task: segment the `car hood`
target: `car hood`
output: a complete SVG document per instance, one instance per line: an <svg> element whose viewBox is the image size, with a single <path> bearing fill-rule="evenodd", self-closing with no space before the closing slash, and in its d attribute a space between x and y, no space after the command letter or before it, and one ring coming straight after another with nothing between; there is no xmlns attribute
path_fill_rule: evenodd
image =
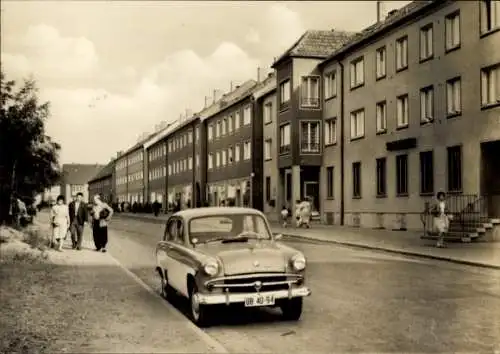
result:
<svg viewBox="0 0 500 354"><path fill-rule="evenodd" d="M271 241L264 241L250 240L241 244L240 242L228 243L215 243L203 244L199 246L199 250L208 255L216 257L221 261L225 275L230 275L265 272L285 272L287 263L287 257L277 244Z"/></svg>

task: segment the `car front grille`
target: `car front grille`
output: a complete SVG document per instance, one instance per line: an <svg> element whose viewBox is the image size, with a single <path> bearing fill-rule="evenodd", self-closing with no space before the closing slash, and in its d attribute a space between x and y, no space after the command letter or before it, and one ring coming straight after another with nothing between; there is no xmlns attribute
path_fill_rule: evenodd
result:
<svg viewBox="0 0 500 354"><path fill-rule="evenodd" d="M253 275L247 275L223 277L211 280L205 283L209 289L218 288L222 288L225 292L236 293L245 293L260 292L282 290L286 290L290 288L292 284L297 284L302 282L302 276L293 274L262 274L260 275L257 274Z"/></svg>

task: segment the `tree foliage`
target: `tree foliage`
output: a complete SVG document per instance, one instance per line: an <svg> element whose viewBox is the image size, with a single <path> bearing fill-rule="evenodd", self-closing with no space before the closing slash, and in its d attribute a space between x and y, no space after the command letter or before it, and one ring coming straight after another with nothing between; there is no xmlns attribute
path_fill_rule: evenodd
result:
<svg viewBox="0 0 500 354"><path fill-rule="evenodd" d="M25 79L21 85L17 85L15 81L7 79L3 71L1 71L1 86L0 101L1 105L0 120L0 223L7 220L11 196L16 195L25 199L32 198L37 193L54 184L60 178L60 170L58 161L60 145L53 141L45 132L45 123L50 114L50 107L49 102L40 103L37 86L33 78Z"/></svg>

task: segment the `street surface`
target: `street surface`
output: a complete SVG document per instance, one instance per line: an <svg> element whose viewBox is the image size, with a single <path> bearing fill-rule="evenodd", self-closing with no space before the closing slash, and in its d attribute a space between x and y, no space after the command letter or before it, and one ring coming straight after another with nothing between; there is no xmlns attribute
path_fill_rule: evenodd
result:
<svg viewBox="0 0 500 354"><path fill-rule="evenodd" d="M286 322L280 319L279 310L260 309L241 313L221 313L218 323L204 331L222 344L231 353L277 353L348 352L492 352L500 350L500 271L456 265L451 263L399 256L311 241L285 242L304 252L308 260L307 282L312 291L312 296L305 299L304 311L300 322ZM160 283L154 272L154 247L163 234L164 226L158 223L115 217L111 224L109 250L115 258L147 284L158 291ZM178 299L173 305L182 311L186 311L187 303Z"/></svg>

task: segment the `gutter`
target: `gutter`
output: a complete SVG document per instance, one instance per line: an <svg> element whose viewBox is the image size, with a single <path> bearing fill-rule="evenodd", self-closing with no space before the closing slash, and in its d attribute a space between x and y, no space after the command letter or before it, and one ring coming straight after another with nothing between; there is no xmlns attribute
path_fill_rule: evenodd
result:
<svg viewBox="0 0 500 354"><path fill-rule="evenodd" d="M340 129L341 133L340 142L340 161L341 185L340 208L340 224L343 225L345 224L345 142L345 128L344 130L345 122L344 112L345 110L345 101L344 74L344 66L341 57L339 61L340 73L341 96L340 99Z"/></svg>

